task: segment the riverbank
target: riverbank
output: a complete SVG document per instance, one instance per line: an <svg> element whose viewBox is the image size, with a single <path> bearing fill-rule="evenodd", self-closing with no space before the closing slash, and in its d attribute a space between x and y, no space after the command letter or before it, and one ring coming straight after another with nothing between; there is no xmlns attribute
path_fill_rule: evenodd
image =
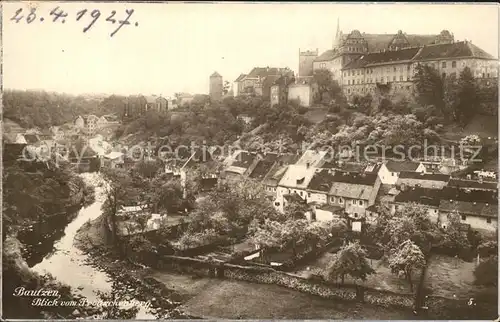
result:
<svg viewBox="0 0 500 322"><path fill-rule="evenodd" d="M326 300L319 297L284 288L276 285L265 285L240 281L232 281L213 278L197 278L191 276L145 268L123 261L118 261L115 257L101 250L104 244L102 226L102 216L88 224L84 224L76 236L75 245L90 254L96 266L112 275L120 280L138 280L148 285L142 294L149 294L151 285L159 285L166 290L166 297L175 304L175 310L186 315L214 319L220 318L229 319L239 318L250 319L291 319L295 318L306 319L361 319L369 317L373 319L414 319L413 314L408 310L389 308L367 304L345 301ZM146 298L151 295L142 295Z"/></svg>
<svg viewBox="0 0 500 322"><path fill-rule="evenodd" d="M150 277L152 272L151 269L125 260L121 260L110 248L105 245L104 239L103 216L99 216L98 218L85 224L77 231L74 241L74 245L89 256L88 264L108 274L113 280L113 293L124 300L136 299L140 301L148 302L151 304L150 313L159 319L189 319L194 317L186 315L178 309L184 299L182 296L167 288L165 285Z"/></svg>

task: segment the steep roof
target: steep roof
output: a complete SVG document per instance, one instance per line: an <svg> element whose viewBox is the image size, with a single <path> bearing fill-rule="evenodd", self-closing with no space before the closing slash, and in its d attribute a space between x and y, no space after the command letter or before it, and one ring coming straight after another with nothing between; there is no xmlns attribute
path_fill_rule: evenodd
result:
<svg viewBox="0 0 500 322"><path fill-rule="evenodd" d="M368 44L368 51L371 52L380 51L388 48L390 43L397 34L369 34L363 33L362 35ZM424 35L408 34L404 34L409 43L411 47L415 47L432 44L436 40L437 35Z"/></svg>
<svg viewBox="0 0 500 322"><path fill-rule="evenodd" d="M356 184L351 183L339 182L334 182L328 194L330 195L342 197L347 198L356 199L369 200L371 196L374 189L373 186Z"/></svg>
<svg viewBox="0 0 500 322"><path fill-rule="evenodd" d="M399 161L389 160L385 165L390 172L405 172L418 170L417 169L420 163L408 161Z"/></svg>
<svg viewBox="0 0 500 322"><path fill-rule="evenodd" d="M340 54L337 50L333 49L326 51L314 60L315 62L330 61L334 59L340 55Z"/></svg>
<svg viewBox="0 0 500 322"><path fill-rule="evenodd" d="M327 156L327 152L326 151L306 150L302 155L298 161L295 163L298 165L306 165L308 164L308 162L311 167L320 167L325 161L325 157Z"/></svg>
<svg viewBox="0 0 500 322"><path fill-rule="evenodd" d="M288 165L293 164L298 160L298 156L294 154L284 154L277 157L276 161L264 178L264 184L269 185L277 185L281 179L284 175L288 167Z"/></svg>
<svg viewBox="0 0 500 322"><path fill-rule="evenodd" d="M303 165L299 165L295 164L296 165L289 165L284 175L278 184L281 186L300 189L306 189L310 181L315 174L316 168L312 167L308 167Z"/></svg>
<svg viewBox="0 0 500 322"><path fill-rule="evenodd" d="M498 194L494 191L489 191L477 190L465 191L461 189L454 187L447 186L449 187L444 187L440 193L441 199L453 200L462 201L471 201L487 203L498 203Z"/></svg>
<svg viewBox="0 0 500 322"><path fill-rule="evenodd" d="M395 202L408 203L413 202L429 206L438 207L440 203L440 195L436 193L436 190L432 189L421 188L415 187L402 191L397 195L396 195L394 200Z"/></svg>
<svg viewBox="0 0 500 322"><path fill-rule="evenodd" d="M281 74L289 71L289 70L285 68L265 67L256 67L252 69L252 71L245 77L250 78L263 78L267 76L274 75L281 75Z"/></svg>
<svg viewBox="0 0 500 322"><path fill-rule="evenodd" d="M405 49L387 51L383 52L375 52L366 54L346 65L343 69L350 69L361 68L377 64L392 63L400 62L405 61L409 61L419 52L420 48L403 48Z"/></svg>
<svg viewBox="0 0 500 322"><path fill-rule="evenodd" d="M491 217L495 218L498 217L498 205L478 202L465 201L445 200L441 200L439 207L440 211L444 211L448 212L457 211L461 214L466 214L487 217Z"/></svg>
<svg viewBox="0 0 500 322"><path fill-rule="evenodd" d="M335 175L331 171L324 169L323 170L317 171L312 178L307 187L308 190L327 192L329 192L330 189L335 179Z"/></svg>
<svg viewBox="0 0 500 322"><path fill-rule="evenodd" d="M244 78L248 75L244 74L240 74L236 80L235 81L235 82L239 82L243 80L244 80Z"/></svg>
<svg viewBox="0 0 500 322"><path fill-rule="evenodd" d="M219 73L215 71L210 77L212 78L213 77L222 77Z"/></svg>
<svg viewBox="0 0 500 322"><path fill-rule="evenodd" d="M485 59L495 59L494 57L486 52L480 48L467 41L457 42L449 44L439 44L431 45L423 47L421 51L414 58L414 60L431 60L443 58L458 58L465 57Z"/></svg>
<svg viewBox="0 0 500 322"><path fill-rule="evenodd" d="M264 157L263 159L259 160L256 166L249 176L251 178L259 180L262 180L271 169L279 156L275 153L267 153Z"/></svg>

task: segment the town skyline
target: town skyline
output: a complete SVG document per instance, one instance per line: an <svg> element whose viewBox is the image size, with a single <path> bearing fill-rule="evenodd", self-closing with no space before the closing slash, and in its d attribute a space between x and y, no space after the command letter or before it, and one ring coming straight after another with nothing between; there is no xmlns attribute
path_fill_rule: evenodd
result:
<svg viewBox="0 0 500 322"><path fill-rule="evenodd" d="M140 23L137 27L125 26L113 39L108 36L113 29L101 20L87 34L80 31L87 24L70 21L63 26L49 21L36 27L25 22L16 23L10 19L18 8L27 8L27 4L3 3L4 32L3 37L3 84L5 89L37 89L71 94L94 93L130 95L138 94L171 96L177 92L208 94L209 77L215 70L231 83L242 73L247 73L254 67L288 67L297 73L299 50L319 50L320 54L332 47L338 20L344 34L357 30L368 33L395 34L400 30L408 34L438 34L444 29L453 33L456 41L468 40L498 58L498 30L489 26L498 24L498 11L487 5L374 5L352 4L347 5L327 4L226 4L207 5L203 4L95 4L104 14L116 9L117 15L124 15L125 9L134 7L134 19ZM89 5L63 3L60 7L72 15ZM37 3L37 12L50 12L57 3ZM285 22L288 28L283 28L279 22ZM179 32L179 24L185 29ZM454 19L443 19L445 15Z"/></svg>

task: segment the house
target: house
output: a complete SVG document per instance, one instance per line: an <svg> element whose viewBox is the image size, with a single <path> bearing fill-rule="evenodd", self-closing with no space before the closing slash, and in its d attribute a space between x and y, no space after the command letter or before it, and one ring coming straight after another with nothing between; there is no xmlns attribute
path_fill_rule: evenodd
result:
<svg viewBox="0 0 500 322"><path fill-rule="evenodd" d="M421 173L421 172L425 173L426 169L424 165L420 162L402 161L398 161L390 160L383 164L380 168L378 175L383 185L395 185L399 178L399 174L402 172L416 172Z"/></svg>
<svg viewBox="0 0 500 322"><path fill-rule="evenodd" d="M328 194L332 186L335 181L335 171L330 169L318 169L313 176L307 188L307 199L308 203L318 204L321 205L328 204Z"/></svg>
<svg viewBox="0 0 500 322"><path fill-rule="evenodd" d="M235 97L239 96L243 93L244 87L244 80L246 76L246 74L240 74L237 79L233 82L233 92Z"/></svg>
<svg viewBox="0 0 500 322"><path fill-rule="evenodd" d="M178 102L178 100L173 98L168 98L167 101L167 106L168 110L174 110L178 108L179 107Z"/></svg>
<svg viewBox="0 0 500 322"><path fill-rule="evenodd" d="M182 166L179 171L180 175L181 184L184 189L184 196L186 196L186 191L185 189L187 181L187 178L192 170L202 165L204 170L202 174L201 183L205 190L206 189L213 187L218 183L219 171L219 167L217 162L208 151L204 151L200 149L195 150L188 159Z"/></svg>
<svg viewBox="0 0 500 322"><path fill-rule="evenodd" d="M257 181L262 182L262 181L266 175L271 169L275 163L278 159L278 154L276 153L264 153L262 157L258 158L257 163L253 169L249 174L248 177Z"/></svg>
<svg viewBox="0 0 500 322"><path fill-rule="evenodd" d="M298 156L293 154L282 154L277 157L274 163L269 170L262 180L264 186L267 194L271 196L276 197L278 184L285 174L288 168L288 165L293 164L298 160ZM255 170L256 171L258 164Z"/></svg>
<svg viewBox="0 0 500 322"><path fill-rule="evenodd" d="M194 98L194 95L187 93L180 93L176 96L177 98L177 105L181 107L185 106L192 102Z"/></svg>
<svg viewBox="0 0 500 322"><path fill-rule="evenodd" d="M379 191L381 185L381 181L376 174L366 173L351 173L336 171L334 175L333 182L328 193L328 203L332 205L336 205L344 208L346 213L352 217L352 219L364 218L366 208L375 204L375 200Z"/></svg>
<svg viewBox="0 0 500 322"><path fill-rule="evenodd" d="M287 98L288 102L293 100L299 104L299 106L306 107L311 107L313 104L313 100L315 96L318 91L318 87L316 83L314 83L312 78L302 78L300 79L296 79L294 83L288 86Z"/></svg>
<svg viewBox="0 0 500 322"><path fill-rule="evenodd" d="M417 204L426 209L429 217L432 222L437 223L439 219L439 205L443 195L441 192L436 192L436 190L427 188L419 187L405 187L399 194L395 196L394 201L391 205L391 213L394 214L399 210L400 210L407 205L413 203Z"/></svg>
<svg viewBox="0 0 500 322"><path fill-rule="evenodd" d="M242 150L236 150L229 158L224 161L226 166L223 172L224 179L228 181L238 180L242 177L246 177L253 172L254 169L257 165L261 157L256 152L250 152Z"/></svg>
<svg viewBox="0 0 500 322"><path fill-rule="evenodd" d="M408 187L420 187L432 189L441 189L447 186L450 176L448 175L437 173L430 173L418 172L404 171L399 174L399 178L396 183L397 186L402 186L404 185Z"/></svg>
<svg viewBox="0 0 500 322"><path fill-rule="evenodd" d="M295 78L291 75L285 75L280 77L271 85L270 92L270 105L273 106L283 104L287 104L288 98L289 86L295 82Z"/></svg>
<svg viewBox="0 0 500 322"><path fill-rule="evenodd" d="M467 224L473 229L480 231L496 232L498 228L498 203L488 203L472 201L464 201L449 199L451 200L441 200L439 205L440 221L440 226L446 228L448 221L448 214L456 211L460 215L461 223Z"/></svg>
<svg viewBox="0 0 500 322"><path fill-rule="evenodd" d="M455 187L464 190L468 190L491 191L496 191L498 190L498 186L497 182L477 180L479 181L471 180L466 180L454 178L451 178L448 183L449 188L450 187Z"/></svg>
<svg viewBox="0 0 500 322"><path fill-rule="evenodd" d="M145 107L145 111L151 110L155 110L158 112L162 112L160 113L167 111L168 107L168 103L167 99L162 97L163 96L151 95L147 95L149 96L144 96L146 102Z"/></svg>
<svg viewBox="0 0 500 322"><path fill-rule="evenodd" d="M255 67L246 75L242 81L243 83L243 90L239 95L252 95L261 96L265 99L269 99L270 95L271 87L277 79L284 75L293 76L293 72L288 68L259 67Z"/></svg>
<svg viewBox="0 0 500 322"><path fill-rule="evenodd" d="M276 195L276 200L275 204L280 211L284 211L284 196L289 194L295 193L299 196L304 200L307 200L307 188L311 179L314 175L317 168L307 165L295 164L293 165L289 165L278 185ZM278 206L276 202L280 204Z"/></svg>
<svg viewBox="0 0 500 322"><path fill-rule="evenodd" d="M85 125L85 122L82 116L78 116L75 120L74 123L75 127L80 128L78 129L83 129Z"/></svg>

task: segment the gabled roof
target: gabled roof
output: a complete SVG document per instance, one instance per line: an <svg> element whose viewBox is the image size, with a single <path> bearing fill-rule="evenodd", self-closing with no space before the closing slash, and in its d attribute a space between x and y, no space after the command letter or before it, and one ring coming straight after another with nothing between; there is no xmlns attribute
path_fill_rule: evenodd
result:
<svg viewBox="0 0 500 322"><path fill-rule="evenodd" d="M263 159L259 160L256 166L250 174L249 177L254 179L261 180L262 180L271 169L278 157L279 156L275 153L267 153L264 157Z"/></svg>
<svg viewBox="0 0 500 322"><path fill-rule="evenodd" d="M326 51L314 60L315 62L330 61L334 59L340 55L340 54L337 50L333 49Z"/></svg>
<svg viewBox="0 0 500 322"><path fill-rule="evenodd" d="M374 189L374 186L356 184L340 182L334 182L328 194L329 195L347 198L356 199L369 200L371 196Z"/></svg>
<svg viewBox="0 0 500 322"><path fill-rule="evenodd" d="M431 60L443 58L459 58L463 57L485 59L495 59L494 57L478 47L467 41L457 42L449 44L438 44L426 46L422 48L422 49L414 59L415 60Z"/></svg>
<svg viewBox="0 0 500 322"><path fill-rule="evenodd" d="M213 77L222 77L219 73L215 71L210 77L212 78Z"/></svg>
<svg viewBox="0 0 500 322"><path fill-rule="evenodd" d="M345 66L342 70L361 68L377 64L392 63L390 64L400 62L409 61L419 52L420 48L404 48L404 49L381 52L368 53L353 61Z"/></svg>
<svg viewBox="0 0 500 322"><path fill-rule="evenodd" d="M317 171L312 178L307 187L308 190L317 191L319 191L327 193L329 192L332 185L334 183L335 177L331 170L323 169L324 170Z"/></svg>
<svg viewBox="0 0 500 322"><path fill-rule="evenodd" d="M278 156L274 164L265 176L263 182L267 185L277 185L281 179L284 175L288 167L288 165L293 164L298 160L298 156L294 154L283 154Z"/></svg>
<svg viewBox="0 0 500 322"><path fill-rule="evenodd" d="M396 195L394 200L395 202L406 203L414 202L420 204L434 207L438 207L440 203L441 196L435 192L437 190L416 187L414 188L410 188L406 190L402 191L397 195Z"/></svg>
<svg viewBox="0 0 500 322"><path fill-rule="evenodd" d="M471 201L487 203L498 203L498 196L496 191L492 191L474 190L468 191L453 187L447 186L449 187L444 187L440 193L441 199L453 200L462 201Z"/></svg>
<svg viewBox="0 0 500 322"><path fill-rule="evenodd" d="M243 168L247 169L254 161L257 156L257 154L246 151L237 151L234 156L234 160L231 164L231 166Z"/></svg>
<svg viewBox="0 0 500 322"><path fill-rule="evenodd" d="M399 161L389 160L385 165L390 172L405 172L412 171L414 172L419 167L420 163L408 161Z"/></svg>
<svg viewBox="0 0 500 322"><path fill-rule="evenodd" d="M263 78L267 76L274 75L280 75L284 73L290 72L290 70L286 68L265 67L256 67L252 69L252 71L245 77L250 78Z"/></svg>
<svg viewBox="0 0 500 322"><path fill-rule="evenodd" d="M245 74L240 74L236 80L233 82L239 82L243 80L244 80L247 75Z"/></svg>
<svg viewBox="0 0 500 322"><path fill-rule="evenodd" d="M306 189L310 181L316 172L316 168L312 167L308 167L303 165L299 165L295 164L296 165L289 165L288 168L279 183L280 186L291 188L302 189Z"/></svg>

